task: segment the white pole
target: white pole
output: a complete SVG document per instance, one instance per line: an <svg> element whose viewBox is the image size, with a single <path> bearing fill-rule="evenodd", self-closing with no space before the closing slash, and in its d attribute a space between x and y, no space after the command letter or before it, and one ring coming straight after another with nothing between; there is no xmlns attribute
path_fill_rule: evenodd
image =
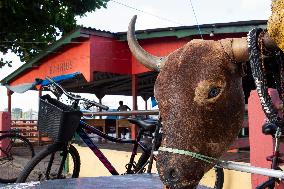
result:
<svg viewBox="0 0 284 189"><path fill-rule="evenodd" d="M233 170L250 173L263 175L266 176L278 178L284 179L284 172L279 170L275 170L266 168L263 168L251 166L239 164L231 162L220 161L217 166L219 166L226 169Z"/></svg>

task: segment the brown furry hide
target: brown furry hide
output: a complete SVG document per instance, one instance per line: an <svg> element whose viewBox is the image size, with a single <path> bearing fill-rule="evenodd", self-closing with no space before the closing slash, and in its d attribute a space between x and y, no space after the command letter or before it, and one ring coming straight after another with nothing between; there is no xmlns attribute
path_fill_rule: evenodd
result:
<svg viewBox="0 0 284 189"><path fill-rule="evenodd" d="M268 31L269 35L275 42L279 48L283 51L284 51L284 0L273 0L272 3L272 14L269 19L267 25L268 23Z"/></svg>
<svg viewBox="0 0 284 189"><path fill-rule="evenodd" d="M243 122L244 108L244 99L240 74L236 65L234 64L230 40L214 41L193 40L181 48L170 54L168 60L165 64L156 81L155 88L155 95L158 101L163 124L163 137L162 146L172 148L191 151L205 155L218 158L225 152L233 141L234 141ZM188 156L169 153L170 152L159 152L157 163L158 170L162 181L171 188L187 188L192 189L196 187L202 177L213 165L192 158ZM209 93L212 88L214 93ZM218 95L214 96L217 90Z"/></svg>

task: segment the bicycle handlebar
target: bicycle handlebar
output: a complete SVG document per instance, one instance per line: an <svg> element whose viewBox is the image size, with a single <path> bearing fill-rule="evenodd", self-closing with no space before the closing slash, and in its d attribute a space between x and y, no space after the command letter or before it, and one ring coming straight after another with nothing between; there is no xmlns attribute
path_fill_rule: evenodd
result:
<svg viewBox="0 0 284 189"><path fill-rule="evenodd" d="M101 108L108 111L109 107L88 99L83 98L77 95L71 94L73 93L68 92L60 85L51 79L52 78L46 77L46 78L50 83L51 84L60 89L62 93L61 94L63 93L69 98L73 100L77 100L77 101L81 100L86 102L87 104L88 102L88 106L95 106ZM58 93L59 92L58 90L54 93Z"/></svg>

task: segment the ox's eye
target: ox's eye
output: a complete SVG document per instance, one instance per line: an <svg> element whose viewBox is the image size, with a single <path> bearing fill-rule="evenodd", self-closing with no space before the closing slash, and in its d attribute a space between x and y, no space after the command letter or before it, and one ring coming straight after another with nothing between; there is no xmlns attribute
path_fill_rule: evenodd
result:
<svg viewBox="0 0 284 189"><path fill-rule="evenodd" d="M209 90L208 94L208 98L213 98L219 95L221 91L221 88L219 87L213 87Z"/></svg>
<svg viewBox="0 0 284 189"><path fill-rule="evenodd" d="M206 105L213 104L219 101L226 86L226 84L225 79L221 78L220 79L208 80L204 80L198 83L198 84L195 90L195 95L194 100L197 104L201 106Z"/></svg>

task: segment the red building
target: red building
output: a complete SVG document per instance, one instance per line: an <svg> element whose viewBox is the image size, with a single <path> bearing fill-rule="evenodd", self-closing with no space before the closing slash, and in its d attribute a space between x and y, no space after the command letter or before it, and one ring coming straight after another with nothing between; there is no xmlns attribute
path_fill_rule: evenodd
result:
<svg viewBox="0 0 284 189"><path fill-rule="evenodd" d="M100 99L105 95L134 95L134 109L136 109L136 95L141 96L146 99L153 95L153 87L157 74L140 65L131 54L128 48L125 32L117 33L113 33L97 30L90 28L78 28L62 38L50 46L44 51L9 75L0 82L4 85L8 85L12 86L25 83L33 82L35 78L45 78L47 75L51 77L69 73L80 72L81 76L78 82L67 81L63 84L69 91L93 93ZM201 38L197 26L183 26L181 27L174 27L153 29L137 31L137 38L142 47L149 52L155 55L160 56L166 55L193 39ZM226 23L200 25L204 40L217 40L223 38L233 38L246 37L247 32L255 27L266 28L266 20L259 20L257 21L249 21ZM245 79L244 91L247 95L251 87L251 83ZM9 110L11 110L11 92L8 91L9 101Z"/></svg>

